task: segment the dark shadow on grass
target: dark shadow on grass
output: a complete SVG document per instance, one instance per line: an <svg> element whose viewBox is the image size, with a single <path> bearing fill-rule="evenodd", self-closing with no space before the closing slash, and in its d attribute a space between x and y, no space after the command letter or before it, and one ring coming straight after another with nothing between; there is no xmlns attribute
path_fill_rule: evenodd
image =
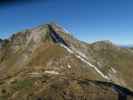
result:
<svg viewBox="0 0 133 100"><path fill-rule="evenodd" d="M91 82L95 84L102 85L109 87L111 87L113 91L117 92L118 94L118 100L127 100L128 95L129 96L133 96L133 91L130 90L124 87L118 85L111 82L95 81L89 80L82 80L84 81L80 81L80 83L87 84L91 81Z"/></svg>

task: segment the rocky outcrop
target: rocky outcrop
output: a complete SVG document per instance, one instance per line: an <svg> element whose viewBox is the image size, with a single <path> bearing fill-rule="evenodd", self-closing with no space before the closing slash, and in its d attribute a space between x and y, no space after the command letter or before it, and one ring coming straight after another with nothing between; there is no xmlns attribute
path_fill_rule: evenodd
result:
<svg viewBox="0 0 133 100"><path fill-rule="evenodd" d="M14 34L11 38L4 40L0 41L1 48L0 49L0 88L1 92L0 95L0 99L11 100L72 100L117 100L132 100L132 92L128 88L132 90L133 86L132 87L133 80L129 77L132 76L133 65L132 61L133 57L131 50L119 47L108 41L100 41L90 44L83 42L75 38L69 33L64 31L61 27L57 25L52 23L53 24L48 24L39 26L29 30L30 29Z"/></svg>

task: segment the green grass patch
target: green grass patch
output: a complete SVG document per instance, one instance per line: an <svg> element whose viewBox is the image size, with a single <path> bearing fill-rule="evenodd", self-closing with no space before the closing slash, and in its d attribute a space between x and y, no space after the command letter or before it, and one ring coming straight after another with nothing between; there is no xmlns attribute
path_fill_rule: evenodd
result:
<svg viewBox="0 0 133 100"><path fill-rule="evenodd" d="M30 80L16 80L18 81L14 82L14 87L16 90L21 89L27 89L32 87L32 81Z"/></svg>
<svg viewBox="0 0 133 100"><path fill-rule="evenodd" d="M8 97L4 96L0 96L0 100L7 100Z"/></svg>

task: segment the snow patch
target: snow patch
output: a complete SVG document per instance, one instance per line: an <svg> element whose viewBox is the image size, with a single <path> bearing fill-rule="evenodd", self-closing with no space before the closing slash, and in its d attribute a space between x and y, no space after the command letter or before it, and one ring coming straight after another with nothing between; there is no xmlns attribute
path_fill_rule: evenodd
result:
<svg viewBox="0 0 133 100"><path fill-rule="evenodd" d="M42 77L42 74L37 72L31 72L33 73L29 73L30 77Z"/></svg>
<svg viewBox="0 0 133 100"><path fill-rule="evenodd" d="M110 80L110 78L102 73L97 67L94 67L95 70L104 78L108 80Z"/></svg>
<svg viewBox="0 0 133 100"><path fill-rule="evenodd" d="M69 64L68 63L68 68L71 69L71 65Z"/></svg>
<svg viewBox="0 0 133 100"><path fill-rule="evenodd" d="M58 75L60 73L56 71L51 71L53 70L49 71L45 71L45 73L50 74Z"/></svg>
<svg viewBox="0 0 133 100"><path fill-rule="evenodd" d="M86 55L75 48L73 46L72 50L74 51L79 55L85 58L86 59L88 59Z"/></svg>
<svg viewBox="0 0 133 100"><path fill-rule="evenodd" d="M75 56L82 61L91 67L95 69L97 73L98 73L104 78L108 80L110 80L110 78L102 73L97 67L86 60L88 58L85 56L86 55L82 53L75 49L73 50L62 44L59 45L64 48L69 52L72 54L76 53L75 54ZM85 60L85 58L86 58L86 59Z"/></svg>
<svg viewBox="0 0 133 100"><path fill-rule="evenodd" d="M60 44L60 46L66 49L69 53L73 54L74 53L71 49L66 46L62 44Z"/></svg>
<svg viewBox="0 0 133 100"><path fill-rule="evenodd" d="M117 73L117 71L113 68L111 66L111 69L113 73Z"/></svg>
<svg viewBox="0 0 133 100"><path fill-rule="evenodd" d="M95 69L97 73L98 73L104 78L108 80L110 80L108 76L104 75L97 67L86 60L80 56L78 55L75 56L80 59L82 61L87 64L91 67Z"/></svg>
<svg viewBox="0 0 133 100"><path fill-rule="evenodd" d="M75 56L85 63L89 65L89 66L94 68L95 66L80 56L78 55Z"/></svg>

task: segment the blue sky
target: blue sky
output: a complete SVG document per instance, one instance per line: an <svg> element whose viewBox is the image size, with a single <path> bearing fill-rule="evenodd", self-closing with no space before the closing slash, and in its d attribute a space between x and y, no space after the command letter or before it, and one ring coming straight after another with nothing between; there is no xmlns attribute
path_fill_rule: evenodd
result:
<svg viewBox="0 0 133 100"><path fill-rule="evenodd" d="M0 2L0 38L6 38L10 36L11 34L21 30L34 27L38 25L50 22L55 22L61 25L71 32L73 33L73 35L80 39L88 42L92 42L100 40L110 40L115 43L117 44L124 45L133 44L133 0L33 0L29 2L23 1L25 2L18 2L21 0L16 0L16 2L12 1L12 3L7 3L11 0L7 0L7 2L3 2L5 3Z"/></svg>

